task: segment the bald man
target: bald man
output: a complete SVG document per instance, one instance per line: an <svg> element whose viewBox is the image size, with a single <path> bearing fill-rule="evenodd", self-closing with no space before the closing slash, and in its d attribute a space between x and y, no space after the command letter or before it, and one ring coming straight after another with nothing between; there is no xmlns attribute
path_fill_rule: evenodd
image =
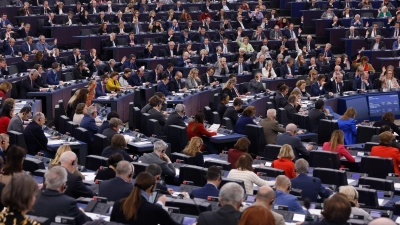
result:
<svg viewBox="0 0 400 225"><path fill-rule="evenodd" d="M378 218L370 222L369 225L396 225L396 223L391 220L390 219L381 217L382 218Z"/></svg>
<svg viewBox="0 0 400 225"><path fill-rule="evenodd" d="M311 149L312 151L312 146L308 145L305 147L301 141L300 137L296 137L297 131L297 127L295 124L291 123L286 126L286 132L279 134L276 139L276 143L277 145L281 145L288 144L292 146L296 159L296 161L299 157L299 153L304 158L308 158L309 152Z"/></svg>
<svg viewBox="0 0 400 225"><path fill-rule="evenodd" d="M274 191L271 187L267 186L263 186L261 187L260 187L256 196L256 200L255 204L261 204L267 207L271 212L274 217L276 225L285 225L285 221L282 215L273 211L271 211L272 206L275 200L275 195Z"/></svg>

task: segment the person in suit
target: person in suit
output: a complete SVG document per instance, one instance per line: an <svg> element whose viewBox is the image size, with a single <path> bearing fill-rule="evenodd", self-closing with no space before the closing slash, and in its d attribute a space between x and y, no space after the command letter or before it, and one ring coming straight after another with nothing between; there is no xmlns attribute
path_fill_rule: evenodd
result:
<svg viewBox="0 0 400 225"><path fill-rule="evenodd" d="M15 42L16 42L14 38L9 38L8 41L8 43L6 39L4 39L3 44L3 50L2 54L4 55L8 55L13 56L19 55L22 53L20 52L19 52L15 46Z"/></svg>
<svg viewBox="0 0 400 225"><path fill-rule="evenodd" d="M118 113L114 111L112 111L107 114L107 118L106 118L107 120L103 122L101 126L99 128L98 133L102 134L105 129L109 128L109 121L113 118L118 118L118 119L120 118Z"/></svg>
<svg viewBox="0 0 400 225"><path fill-rule="evenodd" d="M70 26L74 24L78 24L77 23L74 17L72 16L74 16L73 12L69 11L71 12L68 12L68 15L62 19L62 24L64 24Z"/></svg>
<svg viewBox="0 0 400 225"><path fill-rule="evenodd" d="M138 19L134 18L133 21L131 29L132 32L137 35L138 34L140 34L140 32L143 32L143 28L142 27L139 23Z"/></svg>
<svg viewBox="0 0 400 225"><path fill-rule="evenodd" d="M249 86L249 92L251 92L253 94L257 94L261 92L265 92L267 91L263 85L263 84L261 80L262 75L261 72L257 72L255 75L255 78L250 81Z"/></svg>
<svg viewBox="0 0 400 225"><path fill-rule="evenodd" d="M191 41L192 37L191 35L187 29L184 29L182 33L180 34L179 39L179 43L184 44L188 42L189 41Z"/></svg>
<svg viewBox="0 0 400 225"><path fill-rule="evenodd" d="M121 161L117 164L116 171L116 177L110 180L104 181L99 184L99 193L98 195L102 197L106 197L108 201L112 201L116 202L117 201L125 198L129 196L135 186L132 183L134 172L134 167L130 162L126 161Z"/></svg>
<svg viewBox="0 0 400 225"><path fill-rule="evenodd" d="M285 85L282 85L279 89L279 93L276 93L275 98L275 102L276 108L283 108L288 104L287 100L287 96L289 89L289 87Z"/></svg>
<svg viewBox="0 0 400 225"><path fill-rule="evenodd" d="M275 188L276 186L275 196L276 196L274 204L277 205L283 205L288 206L288 210L293 212L306 213L307 215L307 210L303 209L301 205L299 203L296 196L289 194L291 188L291 182L289 178L284 175L278 175L276 179Z"/></svg>
<svg viewBox="0 0 400 225"><path fill-rule="evenodd" d="M154 70L149 73L148 80L151 83L158 83L160 82L162 78L163 66L160 64L158 64ZM169 76L168 77L169 79Z"/></svg>
<svg viewBox="0 0 400 225"><path fill-rule="evenodd" d="M135 180L135 184L133 189L129 196L125 199L120 200L115 202L110 217L110 221L125 224L154 224L177 225L177 223L169 216L168 212L163 209L167 200L165 195L160 196L156 204L149 202L149 197L153 194L153 190L156 186L156 182L155 177L151 174L147 172L142 172L138 174ZM123 204L127 202L129 204Z"/></svg>
<svg viewBox="0 0 400 225"><path fill-rule="evenodd" d="M149 173L154 176L154 177L156 181L155 189L159 191L159 193L163 194L170 195L174 193L173 189L167 187L165 182L161 177L161 175L162 171L160 166L156 164L151 164L147 166L145 172Z"/></svg>
<svg viewBox="0 0 400 225"><path fill-rule="evenodd" d="M122 66L122 70L125 70L127 68L131 69L133 71L137 71L138 69L138 67L136 63L136 56L134 54L130 54L129 57L129 61L127 60L125 60Z"/></svg>
<svg viewBox="0 0 400 225"><path fill-rule="evenodd" d="M207 179L207 183L204 187L198 188L192 190L192 195L196 198L207 199L208 196L214 196L214 197L218 196L220 192L218 188L221 182L222 174L221 169L216 166L210 166L207 172L206 179Z"/></svg>
<svg viewBox="0 0 400 225"><path fill-rule="evenodd" d="M167 87L168 82L169 84L169 79L170 79L168 75L166 74L162 74L161 76L161 80L159 83L158 81L157 90L162 93L166 96L174 94L174 92L170 92Z"/></svg>
<svg viewBox="0 0 400 225"><path fill-rule="evenodd" d="M183 86L181 82L182 76L183 76L181 72L179 71L178 70L175 74L175 76L168 82L167 87L167 88L169 92L173 92L177 93L180 91L178 90L186 91L186 88L182 88ZM166 74L166 75L170 76L167 74Z"/></svg>
<svg viewBox="0 0 400 225"><path fill-rule="evenodd" d="M154 107L147 112L150 114L150 118L153 119L157 120L162 128L163 128L166 123L166 120L164 115L161 111L162 105L162 101L156 98L152 98L151 100L153 101L157 101L157 103L153 102L149 103L156 106L152 106Z"/></svg>
<svg viewBox="0 0 400 225"><path fill-rule="evenodd" d="M161 167L163 176L167 175L168 176L175 177L175 169L171 161L167 155L165 154L165 150L166 150L168 146L164 141L160 140L161 141L156 141L154 144L154 151L151 153L143 154L143 155L140 159L143 163L152 164L157 164Z"/></svg>
<svg viewBox="0 0 400 225"><path fill-rule="evenodd" d="M105 45L107 47L116 47L118 44L118 40L117 42L115 33L111 33L109 36L109 39L106 40Z"/></svg>
<svg viewBox="0 0 400 225"><path fill-rule="evenodd" d="M26 23L24 26L19 29L18 28L17 34L18 32L18 38L25 38L29 36L30 37L35 37L34 33L29 29L31 28L30 24Z"/></svg>
<svg viewBox="0 0 400 225"><path fill-rule="evenodd" d="M297 131L297 127L295 124L291 123L286 126L286 132L279 134L276 139L276 143L277 145L281 145L288 144L292 146L295 155L295 159L299 159L299 155L300 153L303 158L308 158L309 152L311 149L312 151L312 145L308 145L305 147L302 143L300 138L296 136Z"/></svg>
<svg viewBox="0 0 400 225"><path fill-rule="evenodd" d="M60 157L60 163L61 167L65 168L67 172L66 190L65 190L64 194L71 197L77 199L75 198L83 197L92 198L95 194L89 189L86 186L82 181L82 178L78 175L74 174L77 169L78 163L78 159L76 155L73 151L65 151Z"/></svg>
<svg viewBox="0 0 400 225"><path fill-rule="evenodd" d="M243 102L241 98L235 98L233 102L233 106L229 106L225 111L222 118L226 117L230 119L231 122L233 127L235 126L239 118L238 114L241 110L242 108Z"/></svg>
<svg viewBox="0 0 400 225"><path fill-rule="evenodd" d="M73 70L72 73L74 77L75 80L84 79L85 79L90 76L90 71L86 66L86 64L84 60L80 60L76 66Z"/></svg>
<svg viewBox="0 0 400 225"><path fill-rule="evenodd" d="M374 41L370 41L370 40L366 38L365 40L369 43L371 51L372 50L385 50L386 48L385 43L381 40L381 36L379 35L375 36L375 37Z"/></svg>
<svg viewBox="0 0 400 225"><path fill-rule="evenodd" d="M23 132L24 137L27 147L28 154L35 155L39 152L40 152L44 153L46 157L54 158L47 150L47 146L48 140L44 133L42 127L45 123L45 116L43 113L37 112L33 117L33 118L32 122L27 125Z"/></svg>
<svg viewBox="0 0 400 225"><path fill-rule="evenodd" d="M13 28L12 25L8 24L10 25L5 26L7 27L1 31L1 39L5 39L8 40L10 38L15 38L13 39L17 38L17 36L18 34L13 31L12 28Z"/></svg>
<svg viewBox="0 0 400 225"><path fill-rule="evenodd" d="M91 141L92 140L93 142L94 134L98 133L98 127L96 124L95 119L97 116L97 110L96 106L90 106L87 108L87 112L84 116L81 122L80 127L85 128L88 132Z"/></svg>
<svg viewBox="0 0 400 225"><path fill-rule="evenodd" d="M215 77L213 76L214 74L214 67L210 67L212 66L208 67L206 73L200 75L200 79L203 86L211 86L218 85L219 83Z"/></svg>
<svg viewBox="0 0 400 225"><path fill-rule="evenodd" d="M176 72L178 71L175 71L174 66L174 65L175 64L169 63L167 64L167 68L163 73L168 75L171 79L174 77L174 73L176 76Z"/></svg>
<svg viewBox="0 0 400 225"><path fill-rule="evenodd" d="M232 65L232 69L235 70L233 71L239 75L246 73L250 71L248 64L245 61L244 63L244 58L243 56L239 56L238 58L238 62ZM253 66L256 67L258 66Z"/></svg>
<svg viewBox="0 0 400 225"><path fill-rule="evenodd" d="M341 22L337 16L334 16L332 20L332 23L329 23L329 26L327 27L332 28L336 28L343 27L343 25L342 20Z"/></svg>
<svg viewBox="0 0 400 225"><path fill-rule="evenodd" d="M259 204L263 205L271 212L273 216L275 221L275 225L285 225L285 221L282 215L271 210L275 199L275 193L273 189L271 187L267 186L264 186L260 187L257 193L255 200L255 204Z"/></svg>
<svg viewBox="0 0 400 225"><path fill-rule="evenodd" d="M261 120L259 124L263 129L265 138L267 144L275 144L276 142L277 137L278 133L284 133L287 131L282 127L280 127L278 121L276 121L276 110L274 109L268 109L267 114L267 118Z"/></svg>
<svg viewBox="0 0 400 225"><path fill-rule="evenodd" d="M315 108L309 110L308 115L309 119L309 123L311 127L311 132L316 133L318 133L319 121L322 119L327 119L325 114L324 111L329 115L329 111L328 109L324 109L324 101L322 100L317 100L315 103Z"/></svg>
<svg viewBox="0 0 400 225"><path fill-rule="evenodd" d="M36 70L31 70L29 76L28 76L22 80L20 90L20 98L25 98L25 100L28 96L27 95L28 92L33 92L46 91L47 89L48 88L43 88L37 85L35 81L39 75L38 71Z"/></svg>
<svg viewBox="0 0 400 225"><path fill-rule="evenodd" d="M226 62L226 58L224 57L220 57L217 61L214 66L215 71L214 75L227 75L229 74L229 70Z"/></svg>
<svg viewBox="0 0 400 225"><path fill-rule="evenodd" d="M288 58L286 64L280 67L280 76L284 78L291 78L295 72L294 63L294 59L292 58Z"/></svg>
<svg viewBox="0 0 400 225"><path fill-rule="evenodd" d="M399 167L400 163L400 154L397 148L393 147L392 148L392 144L393 134L387 130L379 135L379 145L377 146L372 147L371 151L370 156L375 156L385 158L392 158L393 163L394 171L396 174L400 175Z"/></svg>
<svg viewBox="0 0 400 225"><path fill-rule="evenodd" d="M112 92L107 90L106 86L108 82L109 77L107 76L109 75L102 75L101 78L101 82L100 80L96 86L95 93L96 98L100 97L101 96L105 96Z"/></svg>
<svg viewBox="0 0 400 225"><path fill-rule="evenodd" d="M138 70L132 75L130 77L128 81L128 84L129 82L131 86L139 86L148 85L151 83L147 81L146 81L144 77L144 70L142 68L138 68Z"/></svg>
<svg viewBox="0 0 400 225"><path fill-rule="evenodd" d="M221 99L217 107L217 111L219 115L221 122L223 117L223 116L227 108L227 104L229 103L229 95L224 93L222 94L221 95Z"/></svg>
<svg viewBox="0 0 400 225"><path fill-rule="evenodd" d="M23 42L20 47L20 50L23 54L25 52L29 54L36 54L37 52L37 51L34 47L33 43L31 42L33 42L33 38L30 36L29 36L24 39L27 40Z"/></svg>
<svg viewBox="0 0 400 225"><path fill-rule="evenodd" d="M55 216L65 216L74 218L76 223L83 224L88 221L93 221L90 217L86 216L84 212L80 210L77 204L75 199L68 196L63 193L67 188L66 181L67 183L67 170L60 166L56 166L46 171L45 176L45 187L47 188L42 190L37 198L29 215L48 218L46 222L41 224L48 225L55 222Z"/></svg>
<svg viewBox="0 0 400 225"><path fill-rule="evenodd" d="M57 63L53 63L52 65L52 69L47 72L46 81L47 84L50 85L58 85L64 83L58 77L58 73L60 69L60 65Z"/></svg>
<svg viewBox="0 0 400 225"><path fill-rule="evenodd" d="M119 133L119 131L121 127L121 125L123 125L122 121L118 118L114 118L116 117L112 118L108 121L108 125L110 125L105 129L103 130L101 134L105 136L109 140L111 141L114 135Z"/></svg>
<svg viewBox="0 0 400 225"><path fill-rule="evenodd" d="M176 49L175 44L173 41L169 41L171 42L168 42L168 48L164 51L166 51L166 56L169 57L173 57L178 55L177 48ZM178 63L179 65L179 62Z"/></svg>
<svg viewBox="0 0 400 225"><path fill-rule="evenodd" d="M139 44L139 43L136 37L135 36L134 32L130 32L128 38L127 36L126 42L128 46L133 46Z"/></svg>
<svg viewBox="0 0 400 225"><path fill-rule="evenodd" d="M354 108L350 107L351 108L347 108L346 112L338 119L338 128L344 132L344 137L345 145L349 145L354 144L356 143L357 129L356 125L357 121L355 119L356 114L356 110Z"/></svg>
<svg viewBox="0 0 400 225"><path fill-rule="evenodd" d="M238 134L243 134L245 133L245 129L248 124L252 125L250 124L256 125L252 118L255 115L256 111L254 107L255 106L248 106L247 109L246 107L242 113L242 116L238 119L236 124L234 128L234 132Z"/></svg>
<svg viewBox="0 0 400 225"><path fill-rule="evenodd" d="M311 202L313 202L317 201L319 195L322 198L327 198L331 195L333 194L332 190L323 186L320 179L316 177L312 177L307 175L308 174L309 164L306 160L302 159L298 159L295 163L295 170L297 175L298 176L292 179L291 180L292 188L294 188L302 190L302 198L305 199L309 198Z"/></svg>
<svg viewBox="0 0 400 225"><path fill-rule="evenodd" d="M202 44L201 44L198 52L200 52L200 50L204 49L208 51L210 54L214 54L215 52L214 46L213 48L212 45L209 44L209 38L207 37L205 37Z"/></svg>
<svg viewBox="0 0 400 225"><path fill-rule="evenodd" d="M7 67L6 60L4 58L0 58L0 77L2 77L6 75L9 75L9 71ZM6 89L2 91L4 92L3 99L4 99L7 97L5 96L7 91Z"/></svg>
<svg viewBox="0 0 400 225"><path fill-rule="evenodd" d="M343 76L340 72L340 74L338 74L335 72L332 77L333 78L329 79L327 83L325 83L324 87L327 92L332 93L342 93L347 90L343 83Z"/></svg>
<svg viewBox="0 0 400 225"><path fill-rule="evenodd" d="M70 55L67 60L67 64L70 65L74 65L78 64L79 61L83 59L82 58L79 48L74 48L73 51L73 55Z"/></svg>
<svg viewBox="0 0 400 225"><path fill-rule="evenodd" d="M57 24L55 20L55 14L53 13L49 13L48 16L48 20L47 18L44 22L44 26L55 26Z"/></svg>
<svg viewBox="0 0 400 225"><path fill-rule="evenodd" d="M283 35L282 36L282 32L279 30L279 26L277 25L276 24L273 30L271 30L269 38L271 39L269 40L281 40Z"/></svg>
<svg viewBox="0 0 400 225"><path fill-rule="evenodd" d="M50 7L49 8L49 4L48 1L44 1L43 4L42 8L41 6L40 9L40 15L47 15L51 13L52 13L52 11Z"/></svg>
<svg viewBox="0 0 400 225"><path fill-rule="evenodd" d="M325 80L326 78L324 74L319 74L317 78L317 82L314 82L311 86L311 96L317 96L324 95L328 92L325 89Z"/></svg>
<svg viewBox="0 0 400 225"><path fill-rule="evenodd" d="M316 0L311 0L311 2L305 4L307 5L306 9L309 10L319 10L320 8L318 4L317 5Z"/></svg>
<svg viewBox="0 0 400 225"><path fill-rule="evenodd" d="M293 117L296 112L297 114L297 110L296 109L298 105L297 106L297 101L296 96L292 95L290 95L288 99L288 104L286 104L284 108L286 112L287 118L289 123L292 123L293 121Z"/></svg>
<svg viewBox="0 0 400 225"><path fill-rule="evenodd" d="M164 126L163 132L166 136L168 134L168 130L170 125L175 125L183 127L187 128L186 127L186 125L184 121L183 117L185 117L185 106L182 104L177 104L175 107L175 111L170 114L167 119Z"/></svg>
<svg viewBox="0 0 400 225"><path fill-rule="evenodd" d="M31 109L32 108L28 106L24 106L19 112L12 117L7 128L7 132L12 131L23 133L24 129L23 125L23 121L27 121L31 116L32 114Z"/></svg>
<svg viewBox="0 0 400 225"><path fill-rule="evenodd" d="M378 29L378 25L375 23L374 22L371 28L368 28L368 30L366 32L365 38L375 38L376 36L381 35L381 31Z"/></svg>
<svg viewBox="0 0 400 225"><path fill-rule="evenodd" d="M360 37L359 33L356 29L355 31L355 27L353 26L352 25L349 29L349 30L346 31L345 36L347 38L356 38Z"/></svg>
<svg viewBox="0 0 400 225"><path fill-rule="evenodd" d="M12 23L8 20L7 15L7 13L2 13L2 16L0 20L0 26L3 28L5 28L9 25L11 25L12 28Z"/></svg>
<svg viewBox="0 0 400 225"><path fill-rule="evenodd" d="M353 84L353 91L361 90L364 91L373 89L373 85L371 80L369 79L369 75L368 71L364 71L362 77L358 78L355 78Z"/></svg>

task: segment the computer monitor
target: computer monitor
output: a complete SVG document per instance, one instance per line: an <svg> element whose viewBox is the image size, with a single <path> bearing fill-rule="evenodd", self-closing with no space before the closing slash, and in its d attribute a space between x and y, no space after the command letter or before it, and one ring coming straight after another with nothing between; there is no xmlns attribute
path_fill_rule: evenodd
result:
<svg viewBox="0 0 400 225"><path fill-rule="evenodd" d="M369 113L371 118L374 119L380 119L384 113L388 112L392 112L395 115L400 115L399 104L398 94L390 94L386 95L378 95L368 96Z"/></svg>
<svg viewBox="0 0 400 225"><path fill-rule="evenodd" d="M367 99L365 96L361 95L359 96L353 96L340 99L338 99L338 114L343 115L348 108L352 107L356 110L357 114L355 119L359 122L363 121L364 120L370 120L370 117L368 107L366 107L368 104Z"/></svg>

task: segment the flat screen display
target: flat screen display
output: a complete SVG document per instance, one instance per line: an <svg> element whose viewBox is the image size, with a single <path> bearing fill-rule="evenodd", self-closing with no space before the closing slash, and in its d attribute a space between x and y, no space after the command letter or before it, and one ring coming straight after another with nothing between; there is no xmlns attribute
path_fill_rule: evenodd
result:
<svg viewBox="0 0 400 225"><path fill-rule="evenodd" d="M388 112L392 112L395 116L400 114L399 107L399 101L397 93L392 95L386 95L368 96L369 107L369 111L370 117L381 117L384 113Z"/></svg>
<svg viewBox="0 0 400 225"><path fill-rule="evenodd" d="M191 225L195 223L196 222L196 218L190 217L184 217L182 224L183 225Z"/></svg>

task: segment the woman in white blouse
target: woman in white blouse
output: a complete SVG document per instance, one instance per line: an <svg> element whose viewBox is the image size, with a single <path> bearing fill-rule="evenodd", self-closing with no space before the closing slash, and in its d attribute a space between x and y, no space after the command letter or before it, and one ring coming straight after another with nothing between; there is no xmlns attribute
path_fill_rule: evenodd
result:
<svg viewBox="0 0 400 225"><path fill-rule="evenodd" d="M263 78L270 79L272 79L276 77L276 74L274 70L272 61L267 61L267 63L266 63L264 68L262 70L262 74Z"/></svg>
<svg viewBox="0 0 400 225"><path fill-rule="evenodd" d="M253 195L253 184L255 184L260 187L263 186L267 185L271 186L275 184L275 182L273 181L267 181L262 179L255 174L252 167L253 159L251 155L247 153L241 155L237 161L235 167L236 165L236 169L232 169L229 173L227 178L235 179L239 180L243 180L244 182L246 193L247 194Z"/></svg>
<svg viewBox="0 0 400 225"><path fill-rule="evenodd" d="M73 122L79 125L80 125L81 122L84 116L87 112L87 108L85 103L79 103L76 108L73 118Z"/></svg>

